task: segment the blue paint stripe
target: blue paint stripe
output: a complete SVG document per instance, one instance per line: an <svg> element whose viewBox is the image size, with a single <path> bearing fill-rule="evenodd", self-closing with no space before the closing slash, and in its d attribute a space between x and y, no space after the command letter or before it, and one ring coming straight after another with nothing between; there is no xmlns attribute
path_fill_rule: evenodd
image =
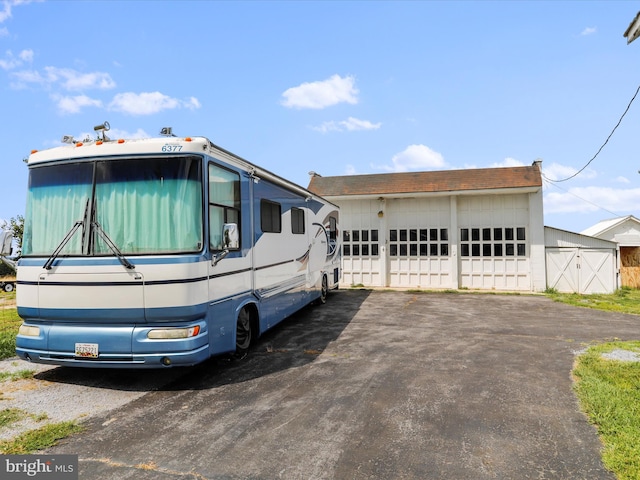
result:
<svg viewBox="0 0 640 480"><path fill-rule="evenodd" d="M135 265L184 264L204 262L209 262L208 258L202 255L190 255L160 256L156 255L147 257L131 255L124 256ZM56 259L54 265L58 265L63 262L67 265L72 266L105 266L120 265L119 259L112 257L67 257L61 256ZM42 267L46 261L46 257L22 257L19 261L19 266Z"/></svg>
<svg viewBox="0 0 640 480"><path fill-rule="evenodd" d="M68 309L22 307L18 307L18 314L31 323L42 319L48 321L55 320L63 323L67 321L71 322L86 321L94 323L99 320L106 320L113 323L141 324L155 322L191 322L202 319L207 315L208 303L202 304L173 307L149 308L102 308L98 309L92 308L84 309L80 308Z"/></svg>
<svg viewBox="0 0 640 480"><path fill-rule="evenodd" d="M36 281L18 281L17 284L22 285L39 286L43 287L52 286L143 286L150 286L163 285L180 284L195 283L212 279L250 272L251 268L248 268L214 275L180 279L172 279L145 281L117 282L92 282L88 281L78 282L72 282L48 281L40 283Z"/></svg>

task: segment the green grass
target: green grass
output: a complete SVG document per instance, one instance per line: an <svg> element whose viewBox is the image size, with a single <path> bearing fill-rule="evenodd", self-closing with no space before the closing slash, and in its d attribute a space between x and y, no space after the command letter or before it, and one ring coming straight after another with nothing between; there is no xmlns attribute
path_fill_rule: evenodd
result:
<svg viewBox="0 0 640 480"><path fill-rule="evenodd" d="M16 294L15 291L8 293L1 291L0 294L0 360L15 356L15 340L19 327L22 322L17 313L16 308L3 308L7 303L15 301Z"/></svg>
<svg viewBox="0 0 640 480"><path fill-rule="evenodd" d="M16 381L21 379L25 379L32 378L35 373L35 370L23 369L12 372L0 372L0 382L7 381Z"/></svg>
<svg viewBox="0 0 640 480"><path fill-rule="evenodd" d="M560 293L553 289L548 289L545 293L555 301L576 306L592 308L601 310L634 314L640 315L640 290L623 287L612 294L594 294L586 295L571 293Z"/></svg>
<svg viewBox="0 0 640 480"><path fill-rule="evenodd" d="M17 408L8 408L0 411L0 429L12 424L26 416L25 412Z"/></svg>
<svg viewBox="0 0 640 480"><path fill-rule="evenodd" d="M619 361L602 358L602 354L617 349L629 350L640 353L640 341L633 342L612 342L591 347L577 358L573 373L575 381L574 388L580 402L581 407L588 417L590 422L595 425L603 445L602 459L605 466L613 472L619 480L640 480L640 362Z"/></svg>
<svg viewBox="0 0 640 480"><path fill-rule="evenodd" d="M49 419L46 413L39 414L37 415L29 413L17 408L7 408L0 411L0 428L3 428L13 424L23 419L28 417L37 422L43 421Z"/></svg>
<svg viewBox="0 0 640 480"><path fill-rule="evenodd" d="M27 454L50 447L57 444L57 441L75 433L82 431L82 427L72 421L67 422L51 423L40 428L28 431L10 440L0 442L0 453L9 455L14 454Z"/></svg>
<svg viewBox="0 0 640 480"><path fill-rule="evenodd" d="M640 340L629 342L612 342L590 347L585 353L578 356L573 371L575 381L574 388L582 408L591 423L596 426L601 441L603 445L602 460L605 466L614 473L619 480L640 480L640 362L623 362L602 358L602 354L618 349L640 352ZM640 290L623 288L611 294L595 294L587 295L560 293L553 289L546 290L546 295L555 301L575 306L608 311L640 315ZM640 318L638 318L638 334L640 337Z"/></svg>
<svg viewBox="0 0 640 480"><path fill-rule="evenodd" d="M17 314L16 308L0 309L0 359L10 358L16 355L15 350L15 341L18 329L22 322L20 318Z"/></svg>

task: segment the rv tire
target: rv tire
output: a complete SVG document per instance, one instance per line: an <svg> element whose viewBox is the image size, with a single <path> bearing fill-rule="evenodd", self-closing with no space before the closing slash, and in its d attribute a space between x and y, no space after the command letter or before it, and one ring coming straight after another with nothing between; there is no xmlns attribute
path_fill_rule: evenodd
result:
<svg viewBox="0 0 640 480"><path fill-rule="evenodd" d="M242 358L246 356L252 341L252 329L251 312L246 306L239 311L236 329L236 356Z"/></svg>
<svg viewBox="0 0 640 480"><path fill-rule="evenodd" d="M5 283L3 289L6 292L12 292L14 289L14 285L11 283Z"/></svg>
<svg viewBox="0 0 640 480"><path fill-rule="evenodd" d="M323 274L322 280L320 296L318 303L323 304L325 304L327 300L328 292L328 283L327 276Z"/></svg>

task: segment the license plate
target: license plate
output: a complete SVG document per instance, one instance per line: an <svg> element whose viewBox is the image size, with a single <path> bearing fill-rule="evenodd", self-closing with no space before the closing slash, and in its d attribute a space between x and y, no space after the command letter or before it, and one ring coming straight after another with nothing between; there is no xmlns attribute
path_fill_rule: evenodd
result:
<svg viewBox="0 0 640 480"><path fill-rule="evenodd" d="M98 358L98 344L94 343L75 343L75 356L85 358Z"/></svg>

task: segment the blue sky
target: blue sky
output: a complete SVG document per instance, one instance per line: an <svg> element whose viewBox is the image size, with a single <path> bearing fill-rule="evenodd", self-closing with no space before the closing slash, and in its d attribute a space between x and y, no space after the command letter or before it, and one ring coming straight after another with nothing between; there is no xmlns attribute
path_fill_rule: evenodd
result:
<svg viewBox="0 0 640 480"><path fill-rule="evenodd" d="M566 179L585 166L608 137L640 85L640 39L628 45L622 35L640 8L640 2L592 1L467 1L463 2L337 1L52 1L3 0L0 7L0 220L24 213L28 169L22 161L33 150L59 146L62 135L94 136L93 126L108 120L112 137L152 137L167 125L179 136L205 135L218 145L305 187L312 169L323 176L522 165L541 159L546 179ZM640 101L638 97L601 153L578 176L562 183L544 182L545 225L579 232L604 219L631 214L640 217Z"/></svg>

